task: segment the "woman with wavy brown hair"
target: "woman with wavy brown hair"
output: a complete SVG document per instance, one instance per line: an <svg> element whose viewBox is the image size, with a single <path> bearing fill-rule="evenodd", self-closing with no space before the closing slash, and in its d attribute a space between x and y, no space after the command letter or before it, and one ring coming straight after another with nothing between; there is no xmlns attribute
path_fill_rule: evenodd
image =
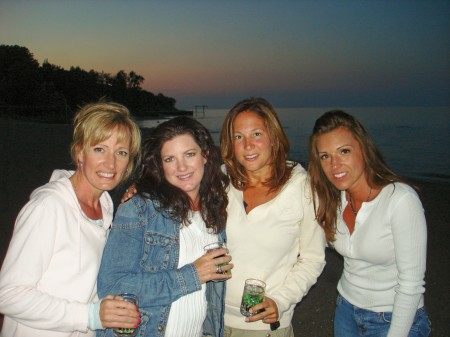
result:
<svg viewBox="0 0 450 337"><path fill-rule="evenodd" d="M221 133L221 149L226 171L230 177L231 183L228 192L229 200L227 226L228 247L234 261L233 278L227 281L225 315L225 337L275 335L285 337L294 336L291 321L295 307L316 281L325 264L324 258L325 236L323 231L314 219L314 210L306 172L299 164L286 160L289 144L275 110L269 102L262 98L250 98L237 103L226 116ZM266 295L263 302L254 306L251 311L255 314L244 319L240 312L241 298L244 281L249 278L260 279L266 283ZM279 328L275 333L270 331Z"/></svg>
<svg viewBox="0 0 450 337"><path fill-rule="evenodd" d="M365 128L356 118L342 111L334 110L326 113L317 119L309 143L310 158L309 169L312 191L318 196L315 205L317 220L326 232L328 242L344 257L344 270L338 284L338 295L334 323L334 333L336 337L349 337L366 335L406 337L428 336L430 329L427 313L424 306L424 279L426 259L427 231L423 208L416 191L390 170Z"/></svg>

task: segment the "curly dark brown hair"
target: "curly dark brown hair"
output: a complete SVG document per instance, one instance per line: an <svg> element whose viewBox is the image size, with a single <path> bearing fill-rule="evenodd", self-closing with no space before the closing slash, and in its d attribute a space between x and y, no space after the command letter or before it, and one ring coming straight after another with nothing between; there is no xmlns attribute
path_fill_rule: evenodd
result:
<svg viewBox="0 0 450 337"><path fill-rule="evenodd" d="M199 199L199 210L207 228L212 228L216 234L225 229L227 214L226 210L228 203L226 191L229 183L229 177L221 171L221 161L219 149L215 145L209 131L200 123L194 119L186 116L179 116L171 119L157 126L151 133L144 143L142 164L135 180L135 185L138 192L142 197L151 199L156 209L160 211L165 211L173 220L178 221L183 225L189 225L189 212L191 208L191 200L185 192L169 183L165 178L161 154L162 147L168 141L180 135L191 135L201 149L202 156L207 159L203 176L200 184Z"/></svg>

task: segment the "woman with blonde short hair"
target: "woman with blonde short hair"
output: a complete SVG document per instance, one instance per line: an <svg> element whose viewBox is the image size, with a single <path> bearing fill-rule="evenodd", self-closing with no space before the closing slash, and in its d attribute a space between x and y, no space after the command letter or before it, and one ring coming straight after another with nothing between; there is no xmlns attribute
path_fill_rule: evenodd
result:
<svg viewBox="0 0 450 337"><path fill-rule="evenodd" d="M129 112L123 105L101 102L84 106L75 116L73 138L71 150L73 160L76 165L76 171L55 170L48 183L34 190L29 201L22 209L17 218L12 238L0 274L0 312L5 314L1 337L23 336L44 337L95 336L95 330L111 327L133 328L138 325L140 318L136 307L113 294L98 299L96 285L97 276L105 243L113 217L113 203L108 193L131 174L134 167L139 161L141 136L137 124L132 120Z"/></svg>

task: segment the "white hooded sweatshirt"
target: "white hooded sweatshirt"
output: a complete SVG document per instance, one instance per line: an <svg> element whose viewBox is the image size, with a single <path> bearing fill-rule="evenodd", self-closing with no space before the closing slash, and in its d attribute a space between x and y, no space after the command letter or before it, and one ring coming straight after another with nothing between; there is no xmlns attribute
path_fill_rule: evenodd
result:
<svg viewBox="0 0 450 337"><path fill-rule="evenodd" d="M98 301L96 281L103 251L113 214L113 204L108 192L103 193L100 199L103 216L103 225L98 225L87 219L82 212L69 178L74 172L55 170L49 183L36 189L31 195L30 200L22 209L17 218L13 234L0 274L0 312L5 314L1 337L44 337L95 336L95 332L88 329L89 304Z"/></svg>

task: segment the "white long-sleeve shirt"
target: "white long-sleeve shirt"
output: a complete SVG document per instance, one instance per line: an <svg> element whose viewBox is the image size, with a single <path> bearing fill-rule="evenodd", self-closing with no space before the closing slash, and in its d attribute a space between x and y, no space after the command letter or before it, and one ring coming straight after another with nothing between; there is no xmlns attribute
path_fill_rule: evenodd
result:
<svg viewBox="0 0 450 337"><path fill-rule="evenodd" d="M369 202L364 202L357 215L354 231L351 236L341 214L337 228L335 248L344 258L344 270L338 285L338 290L340 294L355 306L377 312L394 312L388 335L398 337L407 336L412 324L417 309L424 305L423 294L425 290L424 285L424 277L426 265L426 253L427 235L426 222L422 205L415 191L408 185L401 183L395 183L385 186L376 198ZM341 211L345 209L347 203L344 190L341 197L342 201Z"/></svg>
<svg viewBox="0 0 450 337"><path fill-rule="evenodd" d="M17 218L13 234L0 274L0 311L5 315L1 335L3 337L58 337L95 336L95 331L88 330L89 304L98 301L96 285L96 281L108 229L112 221L113 205L110 196L105 192L100 198L103 216L103 226L96 225L83 216L69 177L72 173L56 170L49 183L35 190Z"/></svg>
<svg viewBox="0 0 450 337"><path fill-rule="evenodd" d="M266 295L275 301L279 311L281 328L288 327L291 321L295 306L306 294L322 272L325 264L325 234L316 221L306 171L298 164L294 169L290 179L275 198L251 210L247 215L243 203L243 192L236 189L231 185L228 194L227 244L234 266L231 279L227 280L225 315L225 325L246 330L268 330L270 325L260 322L246 323L240 312L240 306L245 279L252 278L260 279L266 283Z"/></svg>
<svg viewBox="0 0 450 337"><path fill-rule="evenodd" d="M167 337L178 337L182 336L197 337L202 336L202 329L203 323L206 317L207 305L205 294L207 284L203 283L201 290L190 293L181 297L171 304L169 315L164 336ZM180 240L178 268L193 262L205 253L204 246L218 241L218 235L213 233L206 226L201 216L200 212L192 212L191 224L188 226L183 226L180 230Z"/></svg>

